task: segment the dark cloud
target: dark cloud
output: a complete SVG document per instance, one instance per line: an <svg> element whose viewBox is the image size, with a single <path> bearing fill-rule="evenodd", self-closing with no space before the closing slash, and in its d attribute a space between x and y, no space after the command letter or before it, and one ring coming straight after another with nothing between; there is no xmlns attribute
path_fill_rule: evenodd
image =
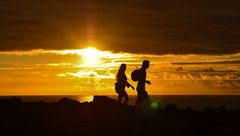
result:
<svg viewBox="0 0 240 136"><path fill-rule="evenodd" d="M206 65L210 64L214 64L212 65L217 64L240 64L240 60L231 60L229 61L221 61L207 62L181 62L171 63L174 65L201 65L206 64Z"/></svg>
<svg viewBox="0 0 240 136"><path fill-rule="evenodd" d="M7 1L0 1L0 50L17 50L40 49L63 49L82 48L89 37L100 44L98 48L106 50L134 52L137 53L147 53L168 54L166 53L181 54L195 53L200 54L218 54L235 53L240 51L240 7L239 9L240 2L237 0L168 0L123 0L119 1L105 0L50 0L52 1L44 0L33 1L31 0L9 0Z"/></svg>

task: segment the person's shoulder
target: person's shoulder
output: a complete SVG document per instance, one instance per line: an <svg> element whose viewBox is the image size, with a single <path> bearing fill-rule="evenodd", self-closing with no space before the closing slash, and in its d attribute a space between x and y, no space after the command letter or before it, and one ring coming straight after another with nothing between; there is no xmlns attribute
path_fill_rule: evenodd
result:
<svg viewBox="0 0 240 136"><path fill-rule="evenodd" d="M146 70L142 68L138 69L142 72L146 72Z"/></svg>

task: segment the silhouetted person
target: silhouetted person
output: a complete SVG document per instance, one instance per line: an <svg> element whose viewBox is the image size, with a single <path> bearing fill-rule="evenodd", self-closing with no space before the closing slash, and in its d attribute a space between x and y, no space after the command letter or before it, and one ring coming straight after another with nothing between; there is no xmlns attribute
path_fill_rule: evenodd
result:
<svg viewBox="0 0 240 136"><path fill-rule="evenodd" d="M139 75L138 79L137 90L137 99L135 105L135 109L137 113L141 112L146 105L149 101L149 96L145 88L145 83L150 84L151 84L151 82L147 80L146 79L147 76L146 69L150 67L149 66L150 61L146 60L144 60L142 64L142 66L139 70L138 76Z"/></svg>
<svg viewBox="0 0 240 136"><path fill-rule="evenodd" d="M126 105L128 101L128 95L125 89L126 85L129 89L130 86L133 90L135 88L130 84L127 82L127 77L125 73L127 66L126 68L126 64L121 64L121 65L116 76L117 83L116 81L115 85L115 89L118 94L118 103L121 104L122 100L122 98L126 99L124 101L124 105Z"/></svg>

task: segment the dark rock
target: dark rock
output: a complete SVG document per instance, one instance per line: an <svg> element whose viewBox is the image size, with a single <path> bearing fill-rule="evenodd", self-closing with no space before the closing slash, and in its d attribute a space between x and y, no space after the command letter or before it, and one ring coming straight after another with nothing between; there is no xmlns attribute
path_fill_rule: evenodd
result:
<svg viewBox="0 0 240 136"><path fill-rule="evenodd" d="M16 97L12 97L9 99L2 99L0 100L0 104L5 104L18 105L23 103L21 99Z"/></svg>
<svg viewBox="0 0 240 136"><path fill-rule="evenodd" d="M65 97L61 99L57 102L57 104L64 105L76 105L80 104L80 102L76 100L73 100Z"/></svg>
<svg viewBox="0 0 240 136"><path fill-rule="evenodd" d="M93 102L94 104L107 105L115 105L116 104L116 100L110 98L106 96L94 96Z"/></svg>

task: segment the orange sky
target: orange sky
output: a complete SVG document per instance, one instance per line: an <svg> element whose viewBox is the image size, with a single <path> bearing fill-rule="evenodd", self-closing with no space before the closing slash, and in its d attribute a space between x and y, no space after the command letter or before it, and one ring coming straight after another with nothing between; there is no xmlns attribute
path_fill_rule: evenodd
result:
<svg viewBox="0 0 240 136"><path fill-rule="evenodd" d="M147 59L151 61L150 67L148 70L148 79L152 81L152 85L146 85L149 94L235 94L240 94L240 64L239 62L240 54L220 55L196 55L192 54L186 55L170 55L172 54L162 55L134 54L125 52L119 53L113 53L110 51L102 51L92 48L87 49L71 50L42 50L20 51L5 51L0 52L0 95L75 95L86 94L90 95L97 94L115 94L114 88L115 76L121 63L127 63L127 69L128 81L136 87L136 82L131 81L130 76L131 72L137 67L140 67L142 60ZM136 94L136 91L127 88L129 94Z"/></svg>
<svg viewBox="0 0 240 136"><path fill-rule="evenodd" d="M115 94L114 88L115 76L121 63L126 63L128 67L126 73L129 79L129 82L136 86L136 82L132 82L129 76L136 67L140 67L143 60L147 59L152 62L148 71L148 79L152 80L152 85L146 85L149 94L240 94L240 21L239 19L240 15L239 0L204 1L180 0L153 0L149 1L145 0L123 0L119 1L107 0L88 0L82 1L72 0L68 1L50 0L40 0L36 1L30 0L26 0L22 1L18 0L1 0L0 6L0 95L57 95L100 94ZM128 94L136 94L136 91L129 89ZM98 49L86 48L91 46Z"/></svg>

